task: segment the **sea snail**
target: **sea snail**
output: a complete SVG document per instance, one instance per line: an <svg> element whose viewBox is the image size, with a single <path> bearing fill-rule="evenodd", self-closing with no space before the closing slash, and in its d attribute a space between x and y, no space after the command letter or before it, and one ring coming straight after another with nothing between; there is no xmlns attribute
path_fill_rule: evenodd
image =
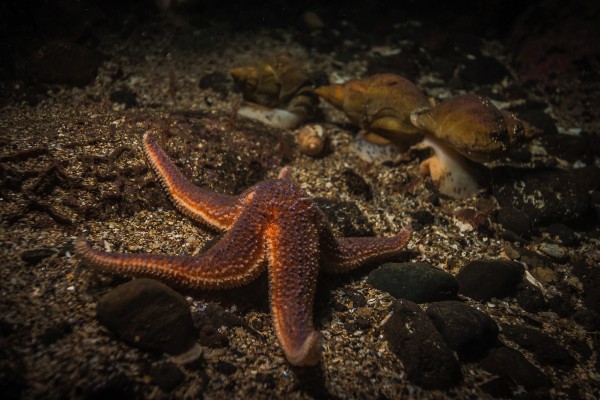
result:
<svg viewBox="0 0 600 400"><path fill-rule="evenodd" d="M241 90L244 101L237 114L258 120L271 126L286 129L295 127L309 117L314 112L318 99L312 91L312 82L307 72L285 55L275 55L253 65L233 68L230 73L235 83Z"/></svg>
<svg viewBox="0 0 600 400"><path fill-rule="evenodd" d="M424 139L420 146L430 147L434 154L420 165L421 174L430 174L441 193L457 198L463 198L476 193L479 188L473 162L480 163L492 162L505 157L509 151L538 135L540 130L521 120L512 113L496 108L489 99L473 94L465 94L447 100L434 107L414 110L411 114L410 119L414 126L424 134Z"/></svg>
<svg viewBox="0 0 600 400"><path fill-rule="evenodd" d="M342 84L334 84L317 88L313 91L336 108L344 112L351 122L359 126L362 134L368 141L378 144L386 144L393 143L404 150L421 140L422 136L419 130L410 121L411 112L416 109L420 109L429 105L428 100L418 87L403 77L393 74L377 74L370 77L348 81Z"/></svg>

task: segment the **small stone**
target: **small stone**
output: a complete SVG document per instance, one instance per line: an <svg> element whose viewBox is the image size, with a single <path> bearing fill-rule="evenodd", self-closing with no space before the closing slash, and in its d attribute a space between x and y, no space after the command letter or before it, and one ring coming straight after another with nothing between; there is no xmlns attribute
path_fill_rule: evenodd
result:
<svg viewBox="0 0 600 400"><path fill-rule="evenodd" d="M561 246L554 244L546 243L542 243L538 248L541 252L555 259L560 260L564 260L567 256L567 252L565 248Z"/></svg>
<svg viewBox="0 0 600 400"><path fill-rule="evenodd" d="M340 236L346 237L365 236L375 236L371 225L366 217L354 202L340 201L322 198L313 199L320 209L324 212L333 228L338 231Z"/></svg>
<svg viewBox="0 0 600 400"><path fill-rule="evenodd" d="M567 246L571 246L575 245L579 243L579 235L574 231L570 228L563 224L558 223L554 223L549 225L545 231L551 236L558 238L561 244Z"/></svg>
<svg viewBox="0 0 600 400"><path fill-rule="evenodd" d="M215 363L214 368L217 371L221 373L226 375L230 375L237 371L237 367L233 364L229 362L225 361L219 361Z"/></svg>
<svg viewBox="0 0 600 400"><path fill-rule="evenodd" d="M528 236L532 228L532 223L531 219L528 214L518 209L513 208L509 207L504 207L499 209L497 216L497 220L502 226L502 227L515 233L520 236Z"/></svg>
<svg viewBox="0 0 600 400"><path fill-rule="evenodd" d="M418 230L426 226L433 224L435 221L435 216L428 211L424 210L418 210L410 214L413 220L412 225L413 229Z"/></svg>
<svg viewBox="0 0 600 400"><path fill-rule="evenodd" d="M531 273L534 278L540 282L544 284L550 284L554 283L558 281L558 277L557 273L553 270L549 268L543 267L539 267L531 269Z"/></svg>
<svg viewBox="0 0 600 400"><path fill-rule="evenodd" d="M488 381L484 383L479 386L484 392L490 395L495 398L512 398L516 387L515 383L507 376L499 376Z"/></svg>
<svg viewBox="0 0 600 400"><path fill-rule="evenodd" d="M101 298L97 305L97 319L123 340L132 345L147 350L172 354L178 354L184 352L194 344L195 334L189 306L184 297L167 286L153 279L139 278L126 283L110 291Z"/></svg>
<svg viewBox="0 0 600 400"><path fill-rule="evenodd" d="M219 332L214 326L209 324L205 324L200 330L198 337L199 343L205 346L213 348L217 348L226 347L229 345L229 341L228 337Z"/></svg>
<svg viewBox="0 0 600 400"><path fill-rule="evenodd" d="M600 314L592 310L586 308L582 308L576 312L572 316L573 320L584 327L588 332L596 332L600 330Z"/></svg>
<svg viewBox="0 0 600 400"><path fill-rule="evenodd" d="M424 263L387 263L369 273L367 282L377 289L385 291L389 293L396 298L404 298L419 303L452 299L455 298L458 290L458 284L453 275Z"/></svg>
<svg viewBox="0 0 600 400"><path fill-rule="evenodd" d="M433 323L416 303L406 300L397 300L392 307L392 314L383 327L384 336L389 343L391 349L401 360L408 378L412 382L424 388L446 388L458 384L462 377L460 367L458 362Z"/></svg>
<svg viewBox="0 0 600 400"><path fill-rule="evenodd" d="M510 340L516 343L521 347L532 352L537 360L544 365L549 365L564 370L572 369L576 363L575 358L562 346L553 338L539 330L519 325L505 324L501 324L501 333Z"/></svg>
<svg viewBox="0 0 600 400"><path fill-rule="evenodd" d="M65 322L59 323L59 324L46 329L38 338L44 345L48 346L54 343L63 337L72 332L72 328L68 322L64 321Z"/></svg>
<svg viewBox="0 0 600 400"><path fill-rule="evenodd" d="M162 390L166 392L170 392L182 383L185 378L184 374L175 364L168 362L161 362L151 367L150 375L153 382L155 384Z"/></svg>
<svg viewBox="0 0 600 400"><path fill-rule="evenodd" d="M517 286L515 297L519 306L528 312L533 313L548 310L548 304L542 292L539 288L528 281L524 280Z"/></svg>
<svg viewBox="0 0 600 400"><path fill-rule="evenodd" d="M209 73L202 76L199 81L199 89L211 89L220 95L222 99L226 98L229 92L228 87L228 78L224 73L217 71L218 72Z"/></svg>
<svg viewBox="0 0 600 400"><path fill-rule="evenodd" d="M492 298L502 298L513 295L517 289L517 285L522 281L524 270L522 265L516 262L509 261L489 260L481 260L471 262L461 269L456 278L458 282L460 293L470 297L475 300L486 301Z"/></svg>
<svg viewBox="0 0 600 400"><path fill-rule="evenodd" d="M343 171L343 181L345 182L348 192L353 195L361 197L365 200L368 201L372 200L372 191L370 186L364 179L364 178L349 168Z"/></svg>
<svg viewBox="0 0 600 400"><path fill-rule="evenodd" d="M23 261L32 266L37 264L42 260L51 256L57 252L53 249L47 248L40 248L38 249L33 249L22 252L20 256Z"/></svg>
<svg viewBox="0 0 600 400"><path fill-rule="evenodd" d="M134 92L127 88L119 89L111 92L109 98L111 102L125 105L127 109L128 108L133 108L138 106L137 96Z"/></svg>
<svg viewBox="0 0 600 400"><path fill-rule="evenodd" d="M505 77L509 77L510 75L509 71L496 58L488 56L479 56L473 60L468 60L465 64L465 68L460 72L460 76L467 81L477 85L490 84L501 82Z"/></svg>
<svg viewBox="0 0 600 400"><path fill-rule="evenodd" d="M588 265L583 259L578 259L573 264L573 272L579 279L583 285L584 293L583 297L586 307L599 313L600 313L600 267Z"/></svg>
<svg viewBox="0 0 600 400"><path fill-rule="evenodd" d="M550 387L552 383L550 379L541 371L527 360L519 351L503 346L492 349L488 355L483 359L479 363L482 368L491 373L500 376L508 376L516 383L523 386L526 390L530 390L545 387Z"/></svg>
<svg viewBox="0 0 600 400"><path fill-rule="evenodd" d="M427 310L427 314L450 347L458 352L460 356L469 358L476 357L484 354L496 341L498 333L498 327L496 323L490 316L479 310L457 301L444 301L431 304Z"/></svg>

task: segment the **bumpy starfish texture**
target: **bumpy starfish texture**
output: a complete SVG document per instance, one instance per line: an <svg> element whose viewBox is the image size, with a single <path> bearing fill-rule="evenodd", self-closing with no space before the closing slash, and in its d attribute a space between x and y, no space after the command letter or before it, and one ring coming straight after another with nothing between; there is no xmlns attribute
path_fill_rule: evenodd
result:
<svg viewBox="0 0 600 400"><path fill-rule="evenodd" d="M198 256L173 256L169 255L108 253L91 248L81 236L76 242L76 252L86 264L106 272L155 278L180 286L199 289L217 289L237 287L253 281L268 267L270 302L275 331L287 359L291 364L301 366L318 364L321 356L321 336L313 327L313 304L319 270L330 273L343 273L369 263L383 262L399 254L410 237L410 230L404 229L397 236L386 238L335 238L324 214L301 188L290 181L288 168L284 168L277 179L260 182L237 197L210 192L193 185L179 172L164 152L146 131L143 137L143 147L149 163L177 207L189 217L226 231L222 239L205 253Z"/></svg>

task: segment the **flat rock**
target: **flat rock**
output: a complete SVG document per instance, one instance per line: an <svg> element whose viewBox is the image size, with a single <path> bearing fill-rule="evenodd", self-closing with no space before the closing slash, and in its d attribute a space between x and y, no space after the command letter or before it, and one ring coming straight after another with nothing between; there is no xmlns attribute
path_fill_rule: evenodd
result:
<svg viewBox="0 0 600 400"><path fill-rule="evenodd" d="M498 327L496 323L490 316L483 312L458 301L443 301L430 304L426 312L429 317L437 329L442 335L447 343L452 349L457 351L461 357L476 357L483 354L486 351L495 343L498 335Z"/></svg>
<svg viewBox="0 0 600 400"><path fill-rule="evenodd" d="M377 289L385 291L397 298L404 298L419 303L437 301L451 299L455 298L458 291L458 284L453 275L424 263L387 263L372 271L368 277L368 283Z"/></svg>
<svg viewBox="0 0 600 400"><path fill-rule="evenodd" d="M516 343L521 347L533 353L535 357L540 363L561 369L566 370L573 368L576 364L576 360L568 351L553 338L539 330L519 325L505 324L501 324L502 334L510 340Z"/></svg>
<svg viewBox="0 0 600 400"><path fill-rule="evenodd" d="M460 293L479 301L486 301L492 298L502 298L513 295L517 289L517 285L522 281L524 270L522 265L518 263L510 261L490 260L480 260L471 262L461 269L456 278L458 282Z"/></svg>
<svg viewBox="0 0 600 400"><path fill-rule="evenodd" d="M392 307L393 312L383 328L384 335L389 344L390 348L401 360L408 378L412 382L424 388L446 388L458 384L462 377L459 364L453 353L444 340L429 317L417 304L407 300L397 300Z"/></svg>
<svg viewBox="0 0 600 400"><path fill-rule="evenodd" d="M338 231L340 235L345 237L360 236L375 236L371 225L366 217L354 202L333 200L324 198L315 198L314 201L326 215L333 228Z"/></svg>
<svg viewBox="0 0 600 400"><path fill-rule="evenodd" d="M142 278L130 281L110 291L101 298L97 305L97 317L99 321L124 341L134 346L147 350L172 354L182 353L193 345L195 340L195 333L189 306L184 297L164 284L151 279Z"/></svg>
<svg viewBox="0 0 600 400"><path fill-rule="evenodd" d="M503 207L498 210L497 219L504 229L510 230L520 236L528 236L532 228L532 223L531 219L528 214L527 214L521 210L510 207Z"/></svg>
<svg viewBox="0 0 600 400"><path fill-rule="evenodd" d="M524 172L514 170L508 171L504 169L494 169L494 194L500 206L521 210L531 218L534 226L543 226L553 223L560 223L571 226L581 224L590 211L590 197L587 191L571 171L555 170L536 170Z"/></svg>
<svg viewBox="0 0 600 400"><path fill-rule="evenodd" d="M519 351L504 346L492 349L488 355L478 363L482 368L491 373L500 376L508 376L517 384L521 385L527 390L531 390L539 388L551 386L551 380L541 371L527 360Z"/></svg>
<svg viewBox="0 0 600 400"><path fill-rule="evenodd" d="M35 249L27 250L21 253L20 258L28 264L33 266L40 262L40 261L53 255L56 253L56 250L49 248L41 248Z"/></svg>

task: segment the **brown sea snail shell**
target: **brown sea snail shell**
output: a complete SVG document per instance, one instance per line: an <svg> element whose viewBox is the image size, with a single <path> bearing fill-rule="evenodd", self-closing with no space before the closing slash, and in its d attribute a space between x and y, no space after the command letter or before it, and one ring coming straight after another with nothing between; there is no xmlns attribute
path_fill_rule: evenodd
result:
<svg viewBox="0 0 600 400"><path fill-rule="evenodd" d="M344 112L351 122L359 126L366 139L377 144L384 144L393 143L404 149L417 142L422 138L421 131L410 122L411 111L428 106L428 100L418 87L403 77L393 74L377 74L370 77L349 81L342 84L334 84L317 88L313 91L336 108Z"/></svg>
<svg viewBox="0 0 600 400"><path fill-rule="evenodd" d="M454 198L464 198L476 193L479 189L477 167L476 163L492 162L506 156L508 151L522 144L540 133L538 129L520 120L512 113L496 108L490 100L473 94L465 94L445 101L434 107L415 110L411 115L411 122L424 133L424 139L420 146L432 148L434 154L422 163L419 170L422 175L429 174L441 193Z"/></svg>
<svg viewBox="0 0 600 400"><path fill-rule="evenodd" d="M496 108L489 99L470 93L452 98L430 108L424 108L413 111L410 118L415 127L434 136L441 142L449 146L464 156L476 162L490 162L506 155L507 151L522 144L540 133L538 129L520 120L512 113Z"/></svg>
<svg viewBox="0 0 600 400"><path fill-rule="evenodd" d="M316 157L323 153L325 146L325 134L322 126L318 124L307 124L298 130L296 137L299 151L304 154L309 156Z"/></svg>
<svg viewBox="0 0 600 400"><path fill-rule="evenodd" d="M235 83L240 89L245 102L237 114L260 120L270 125L285 128L291 128L303 121L312 114L318 101L312 90L312 82L307 72L300 66L291 60L288 56L282 54L269 57L253 65L239 67L231 69L230 73Z"/></svg>

